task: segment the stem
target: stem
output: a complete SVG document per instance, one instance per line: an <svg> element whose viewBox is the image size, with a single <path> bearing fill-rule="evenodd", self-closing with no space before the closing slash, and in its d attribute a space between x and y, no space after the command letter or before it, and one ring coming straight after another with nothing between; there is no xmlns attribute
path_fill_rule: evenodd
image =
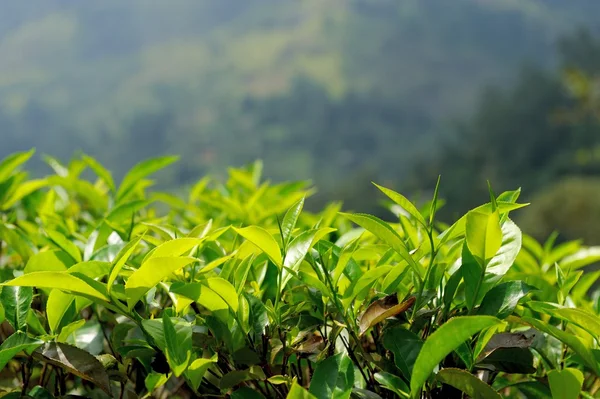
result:
<svg viewBox="0 0 600 399"><path fill-rule="evenodd" d="M477 282L474 293L474 300L476 303L478 297L481 286L481 284L485 277L485 273L486 267L484 266L483 265L482 270L480 277ZM474 307L469 310L468 315L471 315L474 309L475 302L474 304L473 302L473 306Z"/></svg>
<svg viewBox="0 0 600 399"><path fill-rule="evenodd" d="M371 379L364 378L374 386L374 371L367 359L367 355L362 346L358 336L354 330L356 326L354 322L352 323L343 310L344 308L340 301L330 276L325 267L321 254L319 252L319 256L325 279L332 293L335 307L337 308L338 312L343 318L347 326L347 330L352 337L366 362L365 363L370 373ZM350 349L348 344L347 348L354 358L355 363L362 373L362 369L358 360Z"/></svg>
<svg viewBox="0 0 600 399"><path fill-rule="evenodd" d="M421 304L424 290L429 278L431 271L433 267L434 261L437 255L433 238L433 227L429 227L431 229L427 230L427 235L430 243L431 249L431 254L428 269L427 267L426 273L424 278L421 282L421 286L419 287L419 291L411 316L411 320L414 320L417 310L421 307L422 303Z"/></svg>

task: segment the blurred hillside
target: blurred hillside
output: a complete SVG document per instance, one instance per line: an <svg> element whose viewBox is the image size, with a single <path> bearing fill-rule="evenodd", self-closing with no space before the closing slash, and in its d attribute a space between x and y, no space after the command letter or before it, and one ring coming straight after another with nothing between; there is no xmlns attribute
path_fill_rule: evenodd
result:
<svg viewBox="0 0 600 399"><path fill-rule="evenodd" d="M140 159L166 153L181 154L183 158L169 178L173 187L194 180L207 171L223 172L227 165L239 165L262 157L267 175L275 179L313 178L324 196L345 197L349 205L366 210L357 193L362 193L369 178L399 187L405 178L420 173L413 166L433 152L439 137L452 130L449 120L472 114L484 85L507 87L514 83L517 68L528 60L550 71L558 65L555 44L558 37L585 25L594 29L600 9L598 0L425 0L221 0L121 1L35 0L4 2L0 14L0 158L11 152L36 146L40 152L66 159L79 149L95 156L119 175Z"/></svg>

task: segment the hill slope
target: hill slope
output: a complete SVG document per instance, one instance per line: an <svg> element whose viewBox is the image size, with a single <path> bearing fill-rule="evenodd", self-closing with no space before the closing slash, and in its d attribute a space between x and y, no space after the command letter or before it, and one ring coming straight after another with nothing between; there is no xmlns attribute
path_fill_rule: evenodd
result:
<svg viewBox="0 0 600 399"><path fill-rule="evenodd" d="M600 13L600 3L595 0L582 0L575 3L556 0L403 0L314 0L292 1L270 0L180 0L168 2L124 1L83 2L72 0L41 0L6 3L0 17L0 140L0 156L34 145L42 151L66 158L77 148L94 154L120 172L139 159L167 151L184 154L184 161L177 174L183 180L197 176L196 172L265 156L269 174L277 178L322 177L316 181L324 186L355 170L376 174L386 170L401 174L426 141L427 133L440 128L446 118L470 111L483 84L509 82L517 66L527 59L552 67L555 38L591 21ZM322 144L321 160L315 160L316 148ZM321 143L318 137L330 137Z"/></svg>

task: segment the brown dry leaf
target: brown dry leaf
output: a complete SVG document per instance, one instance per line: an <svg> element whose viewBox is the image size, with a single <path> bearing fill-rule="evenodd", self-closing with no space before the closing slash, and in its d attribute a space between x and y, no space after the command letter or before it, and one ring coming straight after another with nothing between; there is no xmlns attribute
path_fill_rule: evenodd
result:
<svg viewBox="0 0 600 399"><path fill-rule="evenodd" d="M372 303L361 316L359 321L360 331L360 335L362 335L370 328L384 320L405 311L413 305L417 297L412 296L402 303L398 303L397 294L391 294Z"/></svg>
<svg viewBox="0 0 600 399"><path fill-rule="evenodd" d="M322 336L316 332L307 339L301 342L295 350L300 353L304 353L313 354L318 353L322 351L324 347L324 340Z"/></svg>

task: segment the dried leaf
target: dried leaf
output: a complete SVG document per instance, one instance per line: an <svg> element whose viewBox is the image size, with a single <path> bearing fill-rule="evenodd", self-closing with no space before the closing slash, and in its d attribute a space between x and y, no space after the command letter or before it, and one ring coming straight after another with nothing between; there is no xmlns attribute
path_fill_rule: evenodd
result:
<svg viewBox="0 0 600 399"><path fill-rule="evenodd" d="M300 353L313 354L319 353L324 347L324 341L323 337L319 334L315 332L312 336L301 342L295 350Z"/></svg>
<svg viewBox="0 0 600 399"><path fill-rule="evenodd" d="M405 311L413 305L416 299L414 296L409 297L406 301L399 303L398 302L397 294L391 294L372 303L361 316L359 321L360 327L360 335L362 335L370 328L384 320Z"/></svg>

